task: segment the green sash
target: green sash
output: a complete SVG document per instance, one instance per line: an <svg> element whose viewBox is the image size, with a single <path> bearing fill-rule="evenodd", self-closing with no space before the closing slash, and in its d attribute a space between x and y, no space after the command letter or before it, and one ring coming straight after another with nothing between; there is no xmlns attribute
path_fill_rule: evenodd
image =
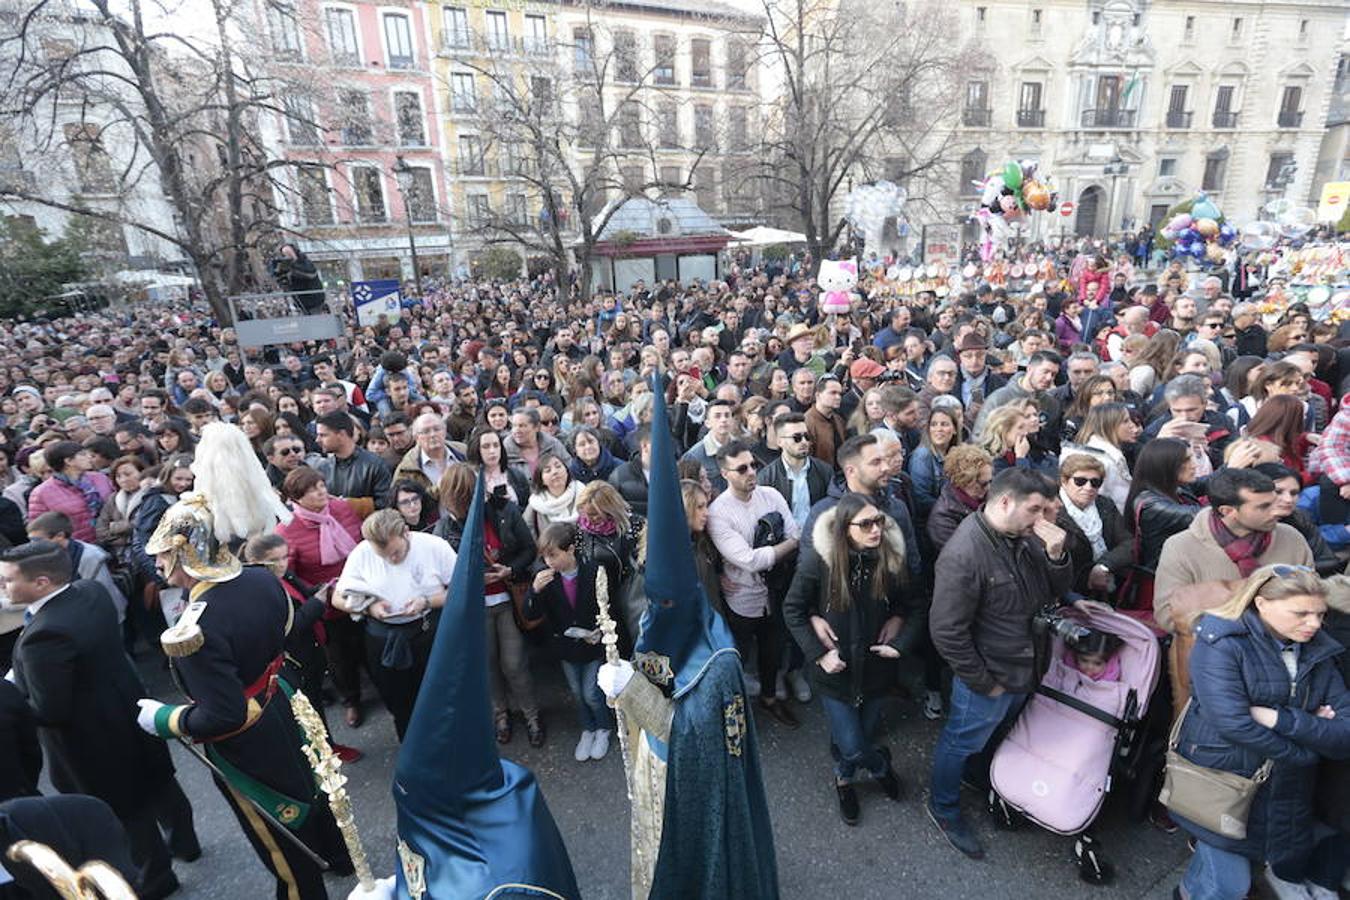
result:
<svg viewBox="0 0 1350 900"><path fill-rule="evenodd" d="M311 804L290 797L265 785L233 765L209 743L205 749L209 758L225 777L230 787L257 803L278 822L294 832L300 829L306 821L311 809Z"/></svg>
<svg viewBox="0 0 1350 900"><path fill-rule="evenodd" d="M303 801L293 798L263 784L227 761L210 743L204 747L208 756L225 777L231 787L257 803L278 822L293 831L298 831L305 823L312 808L312 801ZM277 684L281 691L290 699L295 689L283 678L278 675ZM309 743L298 723L296 727L300 731L302 742Z"/></svg>

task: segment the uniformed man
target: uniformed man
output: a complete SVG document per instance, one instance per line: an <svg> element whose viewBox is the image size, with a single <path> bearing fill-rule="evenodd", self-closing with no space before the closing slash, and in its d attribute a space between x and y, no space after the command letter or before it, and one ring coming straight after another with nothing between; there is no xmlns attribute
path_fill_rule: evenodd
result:
<svg viewBox="0 0 1350 900"><path fill-rule="evenodd" d="M191 604L203 604L195 619L199 631L188 630L185 643L171 643L172 629L165 633L165 649L188 703L170 706L151 699L139 700L141 728L164 738L187 738L200 745L216 769L215 782L234 812L261 861L275 877L277 900L327 898L320 864L297 846L296 838L339 872L350 874L352 867L326 800L316 794L314 776L302 752L300 732L290 710L287 685L279 678L284 659L284 647L293 609L278 581L265 569L243 566L227 548L214 539L206 499L191 493L168 510L147 546L164 581L187 592L190 606L184 617L195 615Z"/></svg>

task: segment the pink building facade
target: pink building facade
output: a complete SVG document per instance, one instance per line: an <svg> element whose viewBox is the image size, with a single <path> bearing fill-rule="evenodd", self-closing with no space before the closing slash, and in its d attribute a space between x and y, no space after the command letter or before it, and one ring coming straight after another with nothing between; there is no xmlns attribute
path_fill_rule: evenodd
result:
<svg viewBox="0 0 1350 900"><path fill-rule="evenodd" d="M289 188L279 200L287 213L283 224L295 231L296 241L319 265L330 288L340 288L354 280L385 278L413 279L413 241L421 275L445 275L449 264L451 213L441 143L443 139L425 17L426 4L396 0L381 2L299 0L289 13L270 5L264 8L268 65L282 109L275 115L274 155L308 165L288 171Z"/></svg>

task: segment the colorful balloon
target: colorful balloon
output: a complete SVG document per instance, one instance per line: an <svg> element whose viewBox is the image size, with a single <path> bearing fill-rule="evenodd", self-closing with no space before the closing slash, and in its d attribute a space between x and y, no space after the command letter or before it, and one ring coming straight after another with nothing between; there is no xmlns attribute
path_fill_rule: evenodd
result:
<svg viewBox="0 0 1350 900"><path fill-rule="evenodd" d="M1194 219L1208 218L1216 220L1222 218L1222 215L1217 207L1205 196L1201 194L1192 206L1191 215Z"/></svg>
<svg viewBox="0 0 1350 900"><path fill-rule="evenodd" d="M1015 192L1019 190L1022 184L1024 175L1021 165L1016 162L1009 162L1004 167L1002 174L1004 184Z"/></svg>
<svg viewBox="0 0 1350 900"><path fill-rule="evenodd" d="M1207 240L1217 237L1220 231L1220 226L1213 218L1201 218L1195 224L1195 229L1201 236Z"/></svg>
<svg viewBox="0 0 1350 900"><path fill-rule="evenodd" d="M1051 202L1051 192L1043 183L1035 181L1024 181L1022 190L1023 199L1028 207L1034 210L1045 211Z"/></svg>

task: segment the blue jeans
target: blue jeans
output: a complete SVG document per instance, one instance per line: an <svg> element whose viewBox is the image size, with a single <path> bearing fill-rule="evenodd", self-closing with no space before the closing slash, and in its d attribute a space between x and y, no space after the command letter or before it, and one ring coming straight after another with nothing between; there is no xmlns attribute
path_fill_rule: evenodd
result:
<svg viewBox="0 0 1350 900"><path fill-rule="evenodd" d="M578 701L580 723L583 731L593 731L599 729L612 730L614 721L613 711L608 707L604 693L597 684L596 677L602 660L581 663L562 661L561 666L570 689Z"/></svg>
<svg viewBox="0 0 1350 900"><path fill-rule="evenodd" d="M944 729L935 748L930 783L931 802L936 813L944 819L958 819L960 815L959 799L962 777L967 760L981 752L999 726L1016 715L1028 695L1006 693L994 698L975 693L959 678L953 678L949 715Z"/></svg>
<svg viewBox="0 0 1350 900"><path fill-rule="evenodd" d="M1213 846L1198 840L1194 854L1183 876L1181 883L1183 896L1189 900L1243 900L1249 891L1251 879L1251 863L1246 857Z"/></svg>
<svg viewBox="0 0 1350 900"><path fill-rule="evenodd" d="M828 722L831 739L831 751L835 761L835 775L842 781L851 781L858 769L864 769L876 778L886 772L886 762L878 747L872 741L881 718L881 698L865 698L860 708L822 694L821 698Z"/></svg>

